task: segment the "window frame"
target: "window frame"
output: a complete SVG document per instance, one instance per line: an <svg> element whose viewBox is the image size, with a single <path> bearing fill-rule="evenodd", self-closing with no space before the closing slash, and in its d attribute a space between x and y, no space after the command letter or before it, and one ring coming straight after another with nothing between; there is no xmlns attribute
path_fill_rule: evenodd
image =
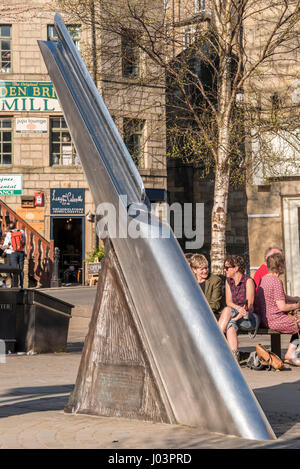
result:
<svg viewBox="0 0 300 469"><path fill-rule="evenodd" d="M128 29L123 31L121 35L121 50L122 72L122 78L137 79L141 77L142 70L141 51L139 47L135 42L136 32ZM126 53L128 49L132 50L130 54ZM130 73L130 68L132 70Z"/></svg>
<svg viewBox="0 0 300 469"><path fill-rule="evenodd" d="M124 118L123 120L123 139L126 146L133 160L138 169L141 169L145 167L145 137L146 119ZM138 141L137 146L137 151L131 149L132 146L136 146L136 142L134 141L137 136ZM130 140L133 140L131 144ZM130 132L127 131L130 130Z"/></svg>
<svg viewBox="0 0 300 469"><path fill-rule="evenodd" d="M12 25L10 24L1 23L0 26L0 73L12 73ZM2 27L8 27L9 29L9 36L3 36L2 33ZM9 59L5 60L2 58L5 51L9 52ZM3 49L3 42L5 41L9 43L9 49ZM3 65L4 62L9 62L9 67L5 68Z"/></svg>
<svg viewBox="0 0 300 469"><path fill-rule="evenodd" d="M199 13L203 11L205 11L206 7L206 3L205 0L194 0L194 7L195 13Z"/></svg>
<svg viewBox="0 0 300 469"><path fill-rule="evenodd" d="M183 49L187 49L188 48L195 42L196 34L196 27L192 26L188 26L184 28L183 27L182 34Z"/></svg>
<svg viewBox="0 0 300 469"><path fill-rule="evenodd" d="M49 137L49 166L60 166L58 167L69 166L76 167L81 163L78 156L70 133L65 120L63 116L49 116L49 130L50 128ZM55 120L59 121L59 126L53 126ZM55 145L60 147L58 151L53 151ZM53 136L58 137L54 139ZM71 152L70 150L68 147L71 147Z"/></svg>
<svg viewBox="0 0 300 469"><path fill-rule="evenodd" d="M7 116L0 116L0 164L1 166L12 165L13 157L13 116L9 115ZM10 162L4 163L3 161L4 155L3 148L5 143L10 143L11 147L11 151L4 154L9 155L10 155ZM10 132L11 136L10 140L4 141L3 138L3 133L6 132ZM10 127L3 127L3 121L6 120L10 120Z"/></svg>

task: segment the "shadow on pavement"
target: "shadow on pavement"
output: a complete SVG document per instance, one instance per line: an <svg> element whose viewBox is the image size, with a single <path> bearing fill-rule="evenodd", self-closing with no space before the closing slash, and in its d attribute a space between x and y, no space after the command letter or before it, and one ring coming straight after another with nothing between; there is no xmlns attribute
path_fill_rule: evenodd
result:
<svg viewBox="0 0 300 469"><path fill-rule="evenodd" d="M82 352L84 346L84 342L82 341L78 342L69 342L67 343L67 347L66 352L69 353Z"/></svg>
<svg viewBox="0 0 300 469"><path fill-rule="evenodd" d="M182 439L180 443L180 448L222 448L226 447L243 448L257 448L261 447L268 448L300 448L300 380L288 383L282 383L277 385L253 389L254 393L273 429L279 440L265 442L245 440L218 434L203 434L199 428L184 428L180 426L163 425L163 447L171 447L173 439L175 446L179 441L177 437L182 433ZM75 384L61 384L61 385L14 387L1 394L0 407L0 419L25 414L52 411L63 411L69 399L69 395L73 390ZM153 427L146 426L151 430L139 442L140 447L148 447L152 444L156 445L160 443L153 435ZM132 438L131 431L135 425L135 421L124 421L124 425L128 425L130 429L128 439ZM122 446L131 444L122 436ZM188 441L185 432L188 431Z"/></svg>
<svg viewBox="0 0 300 469"><path fill-rule="evenodd" d="M293 382L283 383L273 386L263 388L253 389L254 393L274 431L277 437L279 437L291 430L296 424L299 424L298 429L298 436L299 438L300 422L300 380Z"/></svg>

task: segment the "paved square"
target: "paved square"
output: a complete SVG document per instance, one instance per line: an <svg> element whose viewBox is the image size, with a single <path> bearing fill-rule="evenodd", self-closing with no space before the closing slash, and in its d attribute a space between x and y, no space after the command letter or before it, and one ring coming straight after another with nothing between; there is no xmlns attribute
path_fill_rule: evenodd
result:
<svg viewBox="0 0 300 469"><path fill-rule="evenodd" d="M82 289L81 304L75 306L70 324L67 353L32 355L7 355L6 363L0 364L0 449L54 449L141 448L155 448L159 449L176 448L226 449L233 448L300 448L300 368L292 367L282 372L262 371L254 371L243 367L242 372L249 386L253 390L278 438L271 442L246 440L214 433L204 432L197 428L192 428L180 425L171 425L96 416L67 414L63 411L76 380L84 339L87 333L95 289ZM269 347L270 338L258 335L253 341L246 336L241 336L240 341L241 351L254 351L255 343L261 343ZM61 294L67 302L67 295L75 297L74 292L62 290ZM288 336L282 338L282 350L286 348L289 340ZM84 303L84 293L87 299Z"/></svg>

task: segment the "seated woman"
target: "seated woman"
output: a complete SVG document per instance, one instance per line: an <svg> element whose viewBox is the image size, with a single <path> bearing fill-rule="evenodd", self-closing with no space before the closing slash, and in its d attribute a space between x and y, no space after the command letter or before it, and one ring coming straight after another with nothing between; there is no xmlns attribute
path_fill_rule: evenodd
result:
<svg viewBox="0 0 300 469"><path fill-rule="evenodd" d="M214 314L218 313L220 311L222 304L222 282L221 278L215 275L209 273L208 261L204 255L200 254L195 254L189 258L189 262L190 266L196 277L196 279L206 298Z"/></svg>
<svg viewBox="0 0 300 469"><path fill-rule="evenodd" d="M218 323L221 331L226 334L229 345L236 360L239 361L238 340L238 332L239 328L248 329L254 329L256 325L256 320L252 313L255 293L255 284L252 278L245 274L246 264L242 257L235 255L230 255L225 258L224 268L226 275L225 290L226 302L226 306L221 313Z"/></svg>
<svg viewBox="0 0 300 469"><path fill-rule="evenodd" d="M290 318L288 313L294 313L297 308L300 308L300 297L292 297L285 294L283 284L279 276L285 271L285 262L282 254L277 253L267 257L267 263L268 273L261 279L260 284L257 290L255 302L255 311L260 317L262 326L268 328L284 333L292 335L288 349L285 355L285 361L293 365L300 366L300 359L296 355L296 349L299 344L298 333L300 325L300 319L296 317Z"/></svg>

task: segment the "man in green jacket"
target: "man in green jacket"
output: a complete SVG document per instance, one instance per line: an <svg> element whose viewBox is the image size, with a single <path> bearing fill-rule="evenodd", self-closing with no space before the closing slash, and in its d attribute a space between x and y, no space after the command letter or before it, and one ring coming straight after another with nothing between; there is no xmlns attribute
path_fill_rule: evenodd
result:
<svg viewBox="0 0 300 469"><path fill-rule="evenodd" d="M195 275L196 279L206 298L214 314L217 314L221 310L223 306L224 298L221 278L219 276L209 273L208 261L204 255L200 254L194 254L188 260L191 268Z"/></svg>

